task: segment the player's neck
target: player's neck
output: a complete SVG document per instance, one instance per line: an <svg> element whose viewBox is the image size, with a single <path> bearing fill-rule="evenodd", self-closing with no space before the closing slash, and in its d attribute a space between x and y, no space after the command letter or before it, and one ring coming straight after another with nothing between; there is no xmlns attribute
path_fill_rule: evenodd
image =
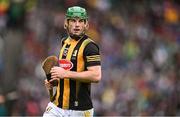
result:
<svg viewBox="0 0 180 117"><path fill-rule="evenodd" d="M70 35L71 39L73 39L77 41L78 40L82 39L84 36L84 35L79 36L77 35Z"/></svg>

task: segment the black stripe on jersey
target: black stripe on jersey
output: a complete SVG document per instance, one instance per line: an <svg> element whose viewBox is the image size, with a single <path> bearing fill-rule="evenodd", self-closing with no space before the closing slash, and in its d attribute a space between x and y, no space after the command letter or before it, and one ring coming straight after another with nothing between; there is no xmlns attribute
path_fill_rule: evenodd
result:
<svg viewBox="0 0 180 117"><path fill-rule="evenodd" d="M86 110L91 109L93 105L92 106L91 97L89 95L91 91L90 86L92 85L89 83L81 83L80 86L80 88L78 96L79 103L78 108L78 110Z"/></svg>
<svg viewBox="0 0 180 117"><path fill-rule="evenodd" d="M60 103L57 106L59 107L62 108L62 102L63 102L63 92L64 92L64 79L60 79L60 94L58 101ZM68 51L66 49L68 49L71 46L68 44L65 46L65 49L63 50L62 59L66 59L67 54L64 54L65 52L64 51ZM66 52L66 53L68 53Z"/></svg>
<svg viewBox="0 0 180 117"><path fill-rule="evenodd" d="M78 87L79 82L74 80L71 80L70 78L70 102L69 100L70 103L69 108L76 108L74 107L75 105L75 101L77 101L79 89L78 90L79 85ZM76 50L77 51L76 56L73 56L72 54L71 58L71 62L73 62L73 66L75 66L70 70L73 71L77 71L77 60L79 49L83 41L89 37L85 36L77 43L77 44L73 51L74 54Z"/></svg>
<svg viewBox="0 0 180 117"><path fill-rule="evenodd" d="M58 107L62 108L63 97L64 87L64 79L60 79L60 95L58 100L59 104Z"/></svg>

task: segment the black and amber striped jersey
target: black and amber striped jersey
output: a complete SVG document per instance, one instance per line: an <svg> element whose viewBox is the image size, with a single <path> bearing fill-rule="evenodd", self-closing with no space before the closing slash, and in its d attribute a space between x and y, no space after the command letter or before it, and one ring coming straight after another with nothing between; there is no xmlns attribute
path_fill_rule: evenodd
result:
<svg viewBox="0 0 180 117"><path fill-rule="evenodd" d="M70 39L70 37L65 38L62 42L62 47L60 51L59 60L59 62L60 66L67 70L80 72L82 71L86 71L87 67L99 65L101 64L99 49L98 45L93 42L88 36L84 35L81 39L77 40ZM91 89L90 88L91 84L89 83L82 82L77 80L73 80L70 78L65 78L59 80L56 92L53 98L53 103L57 106L64 109L81 110L85 110L93 108L92 102L91 100L90 93Z"/></svg>

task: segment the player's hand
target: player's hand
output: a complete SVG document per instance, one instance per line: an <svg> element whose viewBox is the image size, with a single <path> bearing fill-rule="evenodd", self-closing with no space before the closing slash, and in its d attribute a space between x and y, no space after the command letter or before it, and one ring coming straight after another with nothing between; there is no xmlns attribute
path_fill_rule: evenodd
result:
<svg viewBox="0 0 180 117"><path fill-rule="evenodd" d="M49 82L48 82L47 78L45 81L44 79L44 83L47 90L52 90L53 89L53 85Z"/></svg>
<svg viewBox="0 0 180 117"><path fill-rule="evenodd" d="M64 68L60 67L56 67L56 66L50 69L52 70L50 71L52 80L49 81L52 81L54 79L61 79L65 78L66 72L67 72Z"/></svg>

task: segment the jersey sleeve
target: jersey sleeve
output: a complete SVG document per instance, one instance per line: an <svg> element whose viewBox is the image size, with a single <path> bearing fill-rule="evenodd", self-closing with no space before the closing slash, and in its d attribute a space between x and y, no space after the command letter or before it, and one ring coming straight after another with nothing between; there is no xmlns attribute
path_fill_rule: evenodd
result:
<svg viewBox="0 0 180 117"><path fill-rule="evenodd" d="M101 59L98 45L93 42L90 42L85 48L84 52L83 55L84 53L85 66L87 67L92 66L101 65Z"/></svg>

